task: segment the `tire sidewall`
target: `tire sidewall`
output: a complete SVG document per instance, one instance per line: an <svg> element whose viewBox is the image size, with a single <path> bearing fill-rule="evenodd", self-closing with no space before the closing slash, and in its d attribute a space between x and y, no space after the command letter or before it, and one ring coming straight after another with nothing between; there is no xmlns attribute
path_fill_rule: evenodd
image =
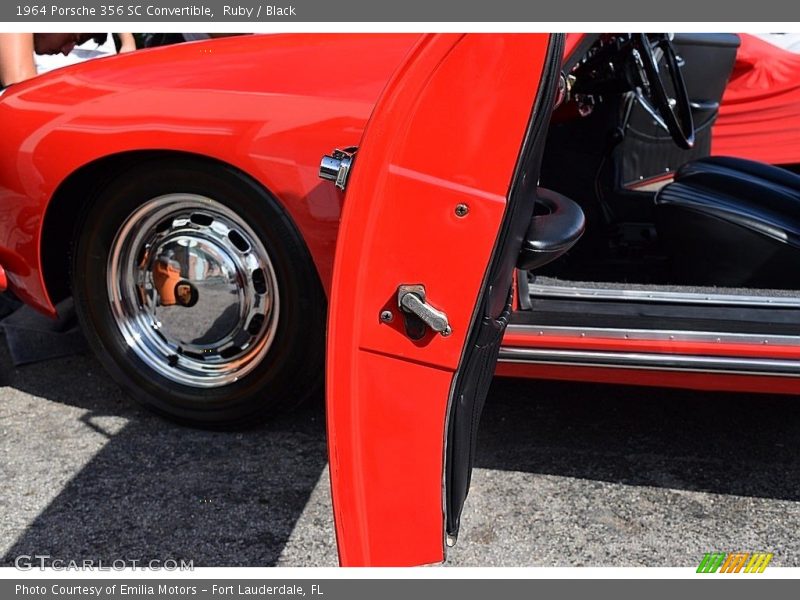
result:
<svg viewBox="0 0 800 600"><path fill-rule="evenodd" d="M76 309L89 342L106 368L135 398L161 414L186 422L212 426L240 422L296 404L318 387L324 365L325 300L311 257L296 228L278 202L256 182L233 168L188 159L142 163L130 169L115 180L99 194L85 215L73 256L72 283ZM126 343L112 313L107 290L108 258L118 230L135 210L151 199L171 193L196 194L210 198L235 212L252 230L264 245L275 272L280 308L276 331L269 350L255 368L236 382L216 388L201 389L179 384L161 375L146 365Z"/></svg>

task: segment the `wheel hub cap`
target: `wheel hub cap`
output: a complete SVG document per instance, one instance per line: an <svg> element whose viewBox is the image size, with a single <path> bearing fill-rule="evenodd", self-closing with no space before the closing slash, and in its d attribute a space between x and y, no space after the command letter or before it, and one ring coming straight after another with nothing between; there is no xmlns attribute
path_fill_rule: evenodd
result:
<svg viewBox="0 0 800 600"><path fill-rule="evenodd" d="M108 267L108 292L115 321L131 349L145 364L176 383L196 387L216 387L232 383L253 369L268 351L274 337L279 310L276 278L266 249L247 224L229 208L211 199L196 195L172 194L147 201L122 225L112 244Z"/></svg>

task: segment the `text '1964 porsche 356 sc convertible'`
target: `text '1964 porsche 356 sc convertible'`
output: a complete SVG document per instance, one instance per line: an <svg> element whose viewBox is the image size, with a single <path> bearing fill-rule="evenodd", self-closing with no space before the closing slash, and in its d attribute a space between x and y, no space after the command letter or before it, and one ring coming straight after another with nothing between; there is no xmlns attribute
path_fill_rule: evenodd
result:
<svg viewBox="0 0 800 600"><path fill-rule="evenodd" d="M241 424L296 403L326 382L331 472L338 539L342 564L413 564L442 561L447 543L454 543L470 479L479 417L492 375L800 394L800 195L800 137L789 120L780 131L748 131L743 122L767 124L773 105L760 109L764 119L741 119L741 106L725 114L741 37L727 34L442 34L438 35L307 35L249 36L156 49L68 68L10 88L0 99L0 263L10 291L48 315L70 293L90 344L114 378L139 400L163 415L199 425ZM718 147L748 147L741 136L758 134L774 143L753 144L755 154L710 156Z"/></svg>

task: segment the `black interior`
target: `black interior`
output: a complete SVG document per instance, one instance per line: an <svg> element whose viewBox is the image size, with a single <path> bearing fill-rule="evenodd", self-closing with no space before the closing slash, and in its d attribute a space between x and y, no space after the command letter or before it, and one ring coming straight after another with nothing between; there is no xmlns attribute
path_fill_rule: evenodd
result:
<svg viewBox="0 0 800 600"><path fill-rule="evenodd" d="M679 272L684 280L701 285L771 287L778 289L800 289L800 271L797 266L800 255L800 176L780 168L756 162L727 157L712 157L688 163L677 172L674 182L662 188L656 197L656 221L658 234L668 247L674 273Z"/></svg>
<svg viewBox="0 0 800 600"><path fill-rule="evenodd" d="M637 39L669 39L665 36L602 35L584 55L565 65L571 85L565 102L555 114L548 136L541 178L541 184L578 201L586 217L586 234L571 252L538 272L563 281L582 281L637 285L759 288L779 290L800 289L800 277L791 266L800 261L800 176L779 168L735 159L709 158L712 129L740 40L736 34L678 34L671 40L689 97L695 131L695 147L683 150L638 99L635 54ZM667 95L679 96L664 64L659 69Z"/></svg>
<svg viewBox="0 0 800 600"><path fill-rule="evenodd" d="M578 204L565 196L544 188L537 188L534 209L534 215L522 243L516 267L531 272L558 258L575 245L585 231L585 218Z"/></svg>
<svg viewBox="0 0 800 600"><path fill-rule="evenodd" d="M711 128L716 118L723 93L734 64L739 38L736 34L716 33L682 33L675 35L673 42L679 61L690 99L695 131L695 146L688 150L680 148L674 143L669 133L657 125L639 103L633 99L628 119L625 125L625 135L617 149L620 174L619 184L624 188L677 169L688 161L710 155L711 145Z"/></svg>

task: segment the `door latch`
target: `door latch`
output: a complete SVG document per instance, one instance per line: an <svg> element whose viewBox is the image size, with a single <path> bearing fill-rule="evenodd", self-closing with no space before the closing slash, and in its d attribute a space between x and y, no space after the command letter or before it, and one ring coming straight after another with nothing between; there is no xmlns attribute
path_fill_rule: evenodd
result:
<svg viewBox="0 0 800 600"><path fill-rule="evenodd" d="M424 337L426 333L426 328L429 328L445 337L449 336L452 332L446 314L427 303L424 285L400 285L397 291L397 298L398 306L404 318L406 334L413 340L418 340Z"/></svg>
<svg viewBox="0 0 800 600"><path fill-rule="evenodd" d="M358 147L348 147L344 149L335 149L331 155L324 155L321 161L319 171L319 177L326 180L333 181L336 187L342 190L345 189L350 170Z"/></svg>

